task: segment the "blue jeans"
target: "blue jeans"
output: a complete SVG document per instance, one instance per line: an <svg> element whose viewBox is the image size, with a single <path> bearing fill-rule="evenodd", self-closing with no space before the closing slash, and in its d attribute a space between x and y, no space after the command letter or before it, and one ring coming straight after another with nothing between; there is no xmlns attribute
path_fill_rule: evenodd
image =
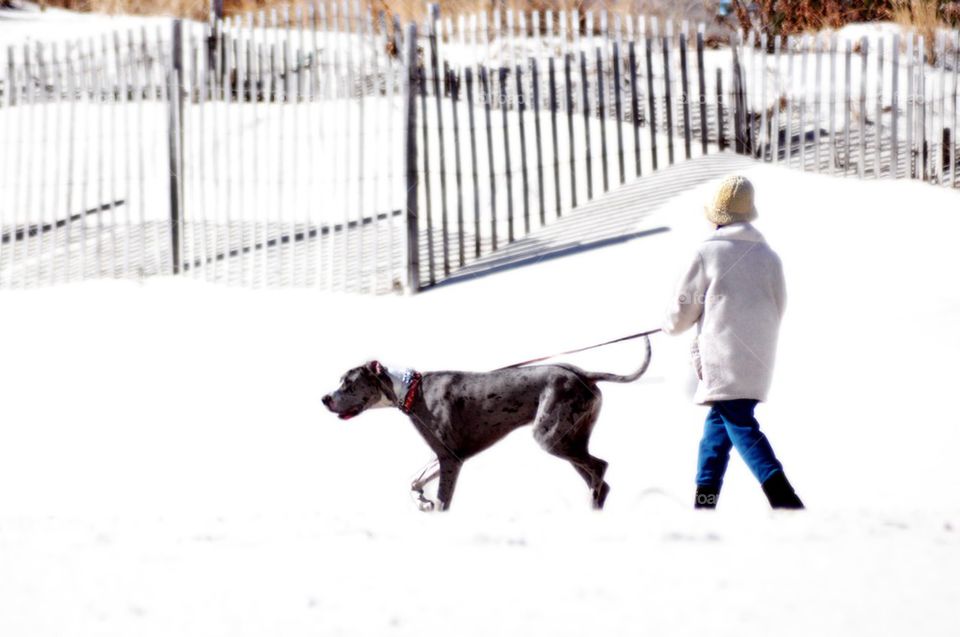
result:
<svg viewBox="0 0 960 637"><path fill-rule="evenodd" d="M714 402L706 418L703 437L700 443L698 462L697 485L720 488L728 464L731 448L735 447L761 485L782 468L767 438L761 431L753 413L758 401L747 399Z"/></svg>

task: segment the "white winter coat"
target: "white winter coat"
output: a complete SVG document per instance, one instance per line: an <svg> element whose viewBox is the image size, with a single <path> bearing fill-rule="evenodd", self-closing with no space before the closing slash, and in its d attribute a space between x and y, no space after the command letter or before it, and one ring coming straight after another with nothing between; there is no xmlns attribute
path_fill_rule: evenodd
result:
<svg viewBox="0 0 960 637"><path fill-rule="evenodd" d="M681 281L669 310L663 329L667 334L679 334L697 324L697 336L693 346L694 365L700 380L694 401L702 404L720 400L745 399L765 400L771 384L779 327L786 303L785 284L780 259L757 230L747 221L721 227L701 245Z"/></svg>

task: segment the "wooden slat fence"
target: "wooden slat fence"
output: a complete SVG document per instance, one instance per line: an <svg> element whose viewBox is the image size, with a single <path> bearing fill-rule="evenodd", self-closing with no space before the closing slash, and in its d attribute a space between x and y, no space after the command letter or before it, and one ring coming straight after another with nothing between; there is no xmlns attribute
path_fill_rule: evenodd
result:
<svg viewBox="0 0 960 637"><path fill-rule="evenodd" d="M418 120L421 127L418 270L421 287L432 286L469 264L512 243L626 182L668 165L719 150L718 105L709 99L716 84L709 70L718 60L707 61L702 27L660 25L656 19L612 22L588 12L582 21L575 11L543 14L475 16L425 21Z"/></svg>
<svg viewBox="0 0 960 637"><path fill-rule="evenodd" d="M733 35L733 47L708 48L701 25L569 11L441 16L434 6L424 24L406 25L348 2L316 2L204 24L174 22L168 29L119 33L99 39L12 47L0 53L0 287L22 287L104 276L137 278L168 273L254 287L295 285L377 293L428 288L627 182L674 163L723 149L803 170L860 178L912 178L957 188L956 160L958 32L940 32L931 45L915 33L880 33L852 41L831 33L785 37L751 33Z"/></svg>
<svg viewBox="0 0 960 637"><path fill-rule="evenodd" d="M62 45L37 44L5 51L0 89L0 218L5 242L0 246L0 286L18 287L104 276L137 278L168 273L254 287L288 285L368 292L396 291L406 286L404 142L402 101L406 67L396 48L402 40L398 24L375 21L370 14L355 15L353 5L315 4L204 25L177 21L159 31L118 33L94 42L80 41Z"/></svg>

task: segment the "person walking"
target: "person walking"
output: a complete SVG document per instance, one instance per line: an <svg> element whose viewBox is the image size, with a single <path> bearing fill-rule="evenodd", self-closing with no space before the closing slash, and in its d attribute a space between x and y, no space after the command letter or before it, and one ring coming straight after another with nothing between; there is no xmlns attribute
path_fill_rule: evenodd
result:
<svg viewBox="0 0 960 637"><path fill-rule="evenodd" d="M710 406L699 448L695 508L715 509L732 448L736 449L760 484L772 508L799 509L804 508L753 413L757 403L766 400L772 378L779 328L786 304L785 280L780 259L750 222L757 218L753 185L743 176L731 176L724 179L705 208L706 219L717 229L699 248L680 281L662 330L671 335L681 334L696 325L697 332L692 349L693 362L699 381L694 401Z"/></svg>

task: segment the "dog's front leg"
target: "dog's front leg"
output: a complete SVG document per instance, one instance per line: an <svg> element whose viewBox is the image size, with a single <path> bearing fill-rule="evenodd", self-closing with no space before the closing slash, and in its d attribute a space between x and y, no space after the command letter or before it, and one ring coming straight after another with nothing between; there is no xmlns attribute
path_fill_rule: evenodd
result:
<svg viewBox="0 0 960 637"><path fill-rule="evenodd" d="M449 509L455 488L457 479L462 465L462 461L454 457L441 457L439 461L440 482L438 491L439 511L445 511Z"/></svg>
<svg viewBox="0 0 960 637"><path fill-rule="evenodd" d="M424 497L423 492L424 487L430 482L436 479L440 473L440 467L439 460L436 458L425 466L417 478L411 484L411 491L417 495L418 505L422 511L430 511L434 509L434 502Z"/></svg>
<svg viewBox="0 0 960 637"><path fill-rule="evenodd" d="M411 490L422 493L423 487L430 482L438 477L440 472L438 459L436 457L424 467L419 475L411 484Z"/></svg>

